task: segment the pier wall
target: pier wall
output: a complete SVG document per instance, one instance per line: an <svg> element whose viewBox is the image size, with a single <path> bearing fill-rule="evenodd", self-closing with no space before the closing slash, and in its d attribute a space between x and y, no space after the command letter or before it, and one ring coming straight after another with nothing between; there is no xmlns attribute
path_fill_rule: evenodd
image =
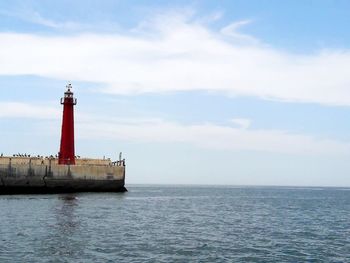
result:
<svg viewBox="0 0 350 263"><path fill-rule="evenodd" d="M85 160L79 164L73 165L58 165L57 159L53 159L10 157L0 157L0 193L7 193L13 191L18 192L40 192L38 193L61 192L90 191L125 191L124 185L125 179L125 165L116 165L108 160L90 159L81 159Z"/></svg>

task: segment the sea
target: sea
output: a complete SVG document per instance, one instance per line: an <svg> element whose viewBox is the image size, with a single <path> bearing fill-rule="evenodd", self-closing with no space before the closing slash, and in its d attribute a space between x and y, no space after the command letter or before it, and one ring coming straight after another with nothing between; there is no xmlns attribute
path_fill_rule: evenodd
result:
<svg viewBox="0 0 350 263"><path fill-rule="evenodd" d="M350 262L350 188L296 187L183 186L172 186L130 185L127 193L92 193L37 195L0 195L0 262L85 262L252 262Z"/></svg>

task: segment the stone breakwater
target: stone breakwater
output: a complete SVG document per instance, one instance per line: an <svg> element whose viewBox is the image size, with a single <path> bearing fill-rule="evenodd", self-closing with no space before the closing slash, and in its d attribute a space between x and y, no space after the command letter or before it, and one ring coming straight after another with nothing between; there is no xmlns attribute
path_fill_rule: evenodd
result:
<svg viewBox="0 0 350 263"><path fill-rule="evenodd" d="M75 192L122 192L126 191L124 186L125 182L125 161L110 162L110 159L88 159L84 158L76 160L76 165L58 165L58 158L26 157L0 157L0 194L35 193L52 193Z"/></svg>

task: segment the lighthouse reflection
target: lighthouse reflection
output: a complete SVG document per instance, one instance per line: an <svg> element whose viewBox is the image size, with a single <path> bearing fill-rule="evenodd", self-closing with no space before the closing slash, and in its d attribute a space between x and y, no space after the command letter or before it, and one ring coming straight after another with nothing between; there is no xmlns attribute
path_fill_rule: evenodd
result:
<svg viewBox="0 0 350 263"><path fill-rule="evenodd" d="M75 210L78 205L78 198L76 194L67 194L59 196L60 204L61 205L57 207L57 217L56 217L59 229L64 233L67 234L73 234L75 230L79 225L79 221L78 220L75 216Z"/></svg>
<svg viewBox="0 0 350 263"><path fill-rule="evenodd" d="M76 238L81 230L80 227L80 222L78 216L76 215L76 211L79 206L79 200L77 194L65 194L58 196L57 204L54 208L54 214L55 224L53 228L53 232L49 234L53 236L50 239L55 241L55 244L51 244L49 247L50 253L56 257L58 261L67 256L71 257L79 254L83 248L83 242L78 238Z"/></svg>

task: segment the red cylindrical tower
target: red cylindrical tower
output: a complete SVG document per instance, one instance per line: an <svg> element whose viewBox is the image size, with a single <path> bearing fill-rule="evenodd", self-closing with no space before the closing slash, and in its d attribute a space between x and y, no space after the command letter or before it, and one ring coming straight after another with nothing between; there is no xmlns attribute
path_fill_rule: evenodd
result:
<svg viewBox="0 0 350 263"><path fill-rule="evenodd" d="M61 141L60 148L58 164L64 164L75 165L75 157L74 134L74 105L76 105L77 101L73 96L72 88L71 84L66 85L67 90L64 94L64 98L61 98L61 103L63 106L63 113L62 126Z"/></svg>

